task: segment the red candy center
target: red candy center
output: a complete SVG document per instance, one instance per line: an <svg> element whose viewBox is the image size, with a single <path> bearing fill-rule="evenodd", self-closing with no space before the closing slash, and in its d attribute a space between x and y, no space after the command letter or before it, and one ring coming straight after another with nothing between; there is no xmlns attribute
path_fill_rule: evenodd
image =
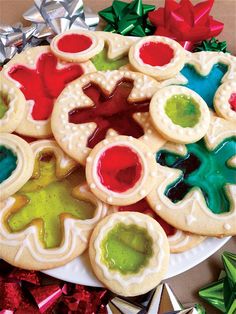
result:
<svg viewBox="0 0 236 314"><path fill-rule="evenodd" d="M91 122L95 122L97 127L93 133L89 138L87 144L88 148L93 148L98 143L104 139L108 130L112 128L118 133L122 135L132 136L136 138L142 137L144 133L142 128L138 122L133 117L134 113L139 112L149 112L149 100L134 103L134 102L127 101L133 87L133 81L124 81L119 82L114 90L110 95L106 95L101 88L93 83L90 84L83 89L84 93L94 102L94 106L87 108L76 108L69 113L69 122L71 123L78 124Z"/></svg>
<svg viewBox="0 0 236 314"><path fill-rule="evenodd" d="M143 44L141 48L140 47L139 55L142 61L146 64L148 64L154 66L163 66L167 64L172 60L174 56L174 52L172 48L168 45L163 43L152 42L148 42L148 43Z"/></svg>
<svg viewBox="0 0 236 314"><path fill-rule="evenodd" d="M177 230L172 226L170 225L155 213L151 208L145 199L143 199L138 202L134 204L126 206L121 206L117 209L120 211L133 211L142 213L150 216L153 218L161 225L165 232L167 236L171 236L175 234Z"/></svg>
<svg viewBox="0 0 236 314"><path fill-rule="evenodd" d="M228 100L232 110L236 112L236 93L232 93L229 99L230 100Z"/></svg>
<svg viewBox="0 0 236 314"><path fill-rule="evenodd" d="M99 177L102 184L108 189L115 192L121 193L126 191L134 187L141 177L142 173L142 164L139 157L135 151L130 148L126 146L114 146L107 149L100 157L98 162L97 171Z"/></svg>
<svg viewBox="0 0 236 314"><path fill-rule="evenodd" d="M76 64L70 65L65 67L61 69L57 69L57 58L53 54L49 53L45 53L40 56L35 69L31 69L22 65L16 65L12 67L8 73L11 78L17 81L21 84L20 88L24 95L27 100L33 100L34 102L33 108L31 113L33 120L45 120L49 118L53 109L54 101L65 87L68 83L74 80L79 77L83 74L83 70L80 65Z"/></svg>
<svg viewBox="0 0 236 314"><path fill-rule="evenodd" d="M58 49L63 52L74 53L76 53L87 50L92 45L92 41L91 38L84 35L78 34L71 34L69 35L65 35L60 39L59 40L57 44Z"/></svg>

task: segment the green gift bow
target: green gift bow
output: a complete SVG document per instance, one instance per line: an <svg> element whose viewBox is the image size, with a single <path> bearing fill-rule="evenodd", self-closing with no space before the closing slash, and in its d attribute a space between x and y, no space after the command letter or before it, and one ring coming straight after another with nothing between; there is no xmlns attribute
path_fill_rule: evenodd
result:
<svg viewBox="0 0 236 314"><path fill-rule="evenodd" d="M114 33L118 33L122 35L125 35L141 37L153 34L155 29L151 24L147 18L147 14L155 9L154 5L143 4L141 0L135 0L130 3L122 2L124 1L114 0L112 6L105 9L99 12L100 17L101 17L108 23L104 30L105 31Z"/></svg>
<svg viewBox="0 0 236 314"><path fill-rule="evenodd" d="M207 51L225 52L224 53L228 52L227 49L227 45L226 41L221 42L214 37L209 40L205 40L200 43L200 44L195 47L194 52Z"/></svg>
<svg viewBox="0 0 236 314"><path fill-rule="evenodd" d="M202 298L225 314L236 314L236 254L228 252L224 252L222 255L222 259L224 266L225 270L223 278L220 278L218 281L200 289L199 294Z"/></svg>

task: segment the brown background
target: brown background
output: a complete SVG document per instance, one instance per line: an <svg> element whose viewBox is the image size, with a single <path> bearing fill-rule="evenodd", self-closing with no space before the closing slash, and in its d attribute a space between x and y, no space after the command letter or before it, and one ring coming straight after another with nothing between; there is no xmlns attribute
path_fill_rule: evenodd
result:
<svg viewBox="0 0 236 314"><path fill-rule="evenodd" d="M236 237L234 237L221 249L216 253L205 261L188 271L180 275L167 280L170 285L179 299L184 304L203 303L207 310L207 314L215 314L219 313L198 298L197 292L199 288L217 279L222 266L220 257L223 251L227 250L236 253ZM211 12L214 18L225 23L224 31L217 37L221 40L226 40L228 43L228 50L236 55L236 0L215 0L214 6ZM28 9L32 4L34 0L0 0L0 23L12 24L22 20L21 17L22 13ZM91 7L95 12L108 6L113 2L110 0L84 0L84 4ZM144 0L143 3L155 4L156 6L163 5L164 1L162 0ZM192 3L198 3L201 1L193 0Z"/></svg>

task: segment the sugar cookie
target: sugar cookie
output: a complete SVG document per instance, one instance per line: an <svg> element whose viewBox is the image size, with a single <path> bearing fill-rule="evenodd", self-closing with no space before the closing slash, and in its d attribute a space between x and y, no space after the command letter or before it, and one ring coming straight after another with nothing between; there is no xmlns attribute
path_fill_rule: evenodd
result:
<svg viewBox="0 0 236 314"><path fill-rule="evenodd" d="M236 78L235 81L228 81L222 84L217 90L214 97L214 108L218 115L228 120L232 120L232 121L236 122Z"/></svg>

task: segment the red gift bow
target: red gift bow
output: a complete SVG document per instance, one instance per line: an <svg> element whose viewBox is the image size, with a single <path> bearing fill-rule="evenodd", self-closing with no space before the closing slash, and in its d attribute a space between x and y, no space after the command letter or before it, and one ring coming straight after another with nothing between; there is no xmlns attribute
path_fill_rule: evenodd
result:
<svg viewBox="0 0 236 314"><path fill-rule="evenodd" d="M108 292L104 289L96 289L70 283L68 283L55 279L35 271L30 271L14 268L1 260L0 265L0 314L43 314L61 313L70 314L74 313L79 314L93 314L97 313L102 314L107 314L106 305L108 302Z"/></svg>
<svg viewBox="0 0 236 314"><path fill-rule="evenodd" d="M148 16L151 22L156 28L155 35L164 36L171 38L179 42L186 50L191 50L196 43L219 35L223 29L224 24L215 20L209 15L215 0L209 0L193 5L190 0L181 0L179 4L174 0L165 0L165 8L158 8L157 10L150 12Z"/></svg>

